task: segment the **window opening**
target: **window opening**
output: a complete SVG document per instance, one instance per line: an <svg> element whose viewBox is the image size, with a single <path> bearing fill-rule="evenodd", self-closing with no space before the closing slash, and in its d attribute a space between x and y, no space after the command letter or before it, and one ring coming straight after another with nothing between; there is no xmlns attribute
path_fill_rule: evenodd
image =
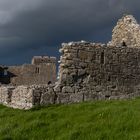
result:
<svg viewBox="0 0 140 140"><path fill-rule="evenodd" d="M7 70L4 70L4 76L7 76L8 74Z"/></svg>
<svg viewBox="0 0 140 140"><path fill-rule="evenodd" d="M126 47L127 46L125 42L123 40L122 45L122 46Z"/></svg>
<svg viewBox="0 0 140 140"><path fill-rule="evenodd" d="M102 52L101 55L101 64L104 64L104 52Z"/></svg>
<svg viewBox="0 0 140 140"><path fill-rule="evenodd" d="M40 69L37 67L35 71L35 73L39 74L40 73Z"/></svg>

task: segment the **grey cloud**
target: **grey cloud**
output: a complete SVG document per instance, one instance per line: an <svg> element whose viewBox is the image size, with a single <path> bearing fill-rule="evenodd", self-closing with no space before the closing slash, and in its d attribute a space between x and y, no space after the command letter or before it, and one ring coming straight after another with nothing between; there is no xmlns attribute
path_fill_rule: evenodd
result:
<svg viewBox="0 0 140 140"><path fill-rule="evenodd" d="M115 16L112 14L118 15L117 10L113 10L113 5L111 8L106 1L105 3L104 0L81 0L77 1L55 0L48 0L46 1L40 0L40 4L31 10L28 5L30 5L30 3L26 1L23 3L19 5L24 5L22 6L18 6L22 8L20 9L18 8L14 11L15 15L13 15L11 21L8 21L10 22L4 24L1 28L0 36L12 36L24 39L41 39L46 38L47 41L51 43L55 43L55 40L59 40L57 39L63 40L64 36L69 39L73 36L78 38L86 36L89 34L93 33L93 31L99 28L102 28L104 24L108 24L113 16ZM35 2L32 0L32 4L33 3ZM28 8L23 8L27 6ZM14 1L17 2L17 0Z"/></svg>
<svg viewBox="0 0 140 140"><path fill-rule="evenodd" d="M105 10L108 8L108 4L102 5L102 0L95 1L83 0L70 2L62 0L56 1L49 1L49 0L45 2L43 0L41 5L37 8L33 10L28 10L24 11L20 10L17 15L15 15L11 21L1 27L2 32L0 34L1 36L5 35L6 36L13 36L20 37L27 40L28 39L36 39L34 38L41 39L46 38L47 41L55 44L55 40L61 39L59 40L68 39L80 38L82 34L82 37L87 36L100 25L101 25L107 21L109 13L109 12Z"/></svg>
<svg viewBox="0 0 140 140"><path fill-rule="evenodd" d="M110 40L111 36L111 31L116 22L124 13L128 13L136 15L136 18L140 19L140 16L136 13L138 13L140 1L136 0L131 1L125 0L118 1L118 0L68 0L22 0L0 0L0 45L1 51L8 52L4 54L10 54L9 50L15 52L15 56L18 51L24 50L23 53L26 53L25 49L26 50L30 51L34 49L38 48L42 50L42 46L59 46L61 42L75 41L80 40L100 41L102 42ZM50 50L50 47L46 47L46 49Z"/></svg>

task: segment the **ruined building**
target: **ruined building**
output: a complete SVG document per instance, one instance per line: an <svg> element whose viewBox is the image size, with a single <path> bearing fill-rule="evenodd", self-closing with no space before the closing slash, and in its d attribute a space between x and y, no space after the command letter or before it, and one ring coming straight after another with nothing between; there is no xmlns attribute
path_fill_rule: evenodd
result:
<svg viewBox="0 0 140 140"><path fill-rule="evenodd" d="M10 78L8 75L7 68L8 70L8 67L2 66L0 66L0 83L5 84L9 84ZM10 76L10 73L9 74ZM11 75L12 77L12 74Z"/></svg>
<svg viewBox="0 0 140 140"><path fill-rule="evenodd" d="M113 46L126 46L126 45L130 47L140 47L140 26L137 22L135 18L131 15L126 15L122 17L117 23L117 24L113 30L112 39L112 41L108 43L108 45Z"/></svg>
<svg viewBox="0 0 140 140"><path fill-rule="evenodd" d="M59 77L58 81L54 84L48 85L44 85L38 84L30 86L7 86L9 87L1 86L0 89L0 101L1 103L15 108L28 109L36 105L58 104L61 103L70 103L86 101L94 100L111 99L126 99L135 97L140 95L140 32L140 27L133 16L127 15L118 21L116 26L113 30L112 40L107 44L84 42L77 42L63 43L60 52L63 54L60 58L59 74L58 72ZM38 63L38 61L33 60L33 65Z"/></svg>
<svg viewBox="0 0 140 140"><path fill-rule="evenodd" d="M0 67L0 82L3 84L20 85L32 85L37 84L37 85L41 84L54 83L56 82L56 58L54 57L42 56L36 56L34 57L33 58L31 64L26 64L19 66L18 66Z"/></svg>

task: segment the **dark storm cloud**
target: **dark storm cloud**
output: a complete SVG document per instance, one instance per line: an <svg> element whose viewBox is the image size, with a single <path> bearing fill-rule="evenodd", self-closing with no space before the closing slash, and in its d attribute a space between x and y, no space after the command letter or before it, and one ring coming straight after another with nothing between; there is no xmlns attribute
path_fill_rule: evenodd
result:
<svg viewBox="0 0 140 140"><path fill-rule="evenodd" d="M56 48L47 46L58 46L62 42L75 41L79 40L102 41L100 42L108 41L111 37L111 31L116 22L124 13L133 14L139 19L140 16L136 13L139 13L139 9L140 1L136 0L131 1L125 0L117 1L119 0L68 0L22 0L0 0L0 48L1 50L0 55L4 60L8 55L7 63L11 57L15 62L19 57L23 58L38 54L37 52L40 52L40 54L46 50L51 54L50 50L56 53ZM52 55L56 55L53 52Z"/></svg>

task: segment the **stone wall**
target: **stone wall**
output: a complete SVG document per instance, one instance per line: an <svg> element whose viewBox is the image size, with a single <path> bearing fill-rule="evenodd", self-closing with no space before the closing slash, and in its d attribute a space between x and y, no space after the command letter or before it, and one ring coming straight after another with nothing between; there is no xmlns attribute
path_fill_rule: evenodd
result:
<svg viewBox="0 0 140 140"><path fill-rule="evenodd" d="M56 76L56 72L55 59L46 57L34 57L31 65L25 65L17 67L10 67L9 71L14 74L12 80L11 78L11 83L17 85L23 85L21 86L6 86L2 85L0 88L0 103L11 107L23 109L29 109L36 105L46 105L51 104L70 103L88 101L92 100L115 99L126 99L135 97L140 96L140 33L140 28L135 19L131 15L127 15L120 19L113 31L112 41L107 44L94 43L84 42L86 41L77 42L63 43L60 52L63 54L60 58L60 63L58 77L59 77L58 81L54 84L48 85L46 78L51 79L51 81L55 81ZM14 75L18 75L17 77Z"/></svg>
<svg viewBox="0 0 140 140"><path fill-rule="evenodd" d="M16 108L25 109L29 109L36 105L44 105L53 104L83 102L83 101L111 99L126 99L135 97L140 96L140 51L139 47L134 48L128 47L118 47L108 46L104 44L99 44L84 42L74 42L66 44L62 44L62 48L59 50L63 53L60 59L59 80L53 85L49 85L45 84L28 86L4 86L4 85L0 87L0 102L5 105Z"/></svg>
<svg viewBox="0 0 140 140"><path fill-rule="evenodd" d="M48 82L55 83L56 81L56 59L55 57L51 57L45 56L44 57L38 56L37 58L37 56L32 59L32 64L26 64L19 66L9 66L7 71L8 71L9 77L10 81L9 81L11 85L32 85L36 84L38 85L43 84L47 84Z"/></svg>
<svg viewBox="0 0 140 140"><path fill-rule="evenodd" d="M34 56L32 60L31 64L36 65L44 63L56 63L56 57L40 56Z"/></svg>
<svg viewBox="0 0 140 140"><path fill-rule="evenodd" d="M52 86L40 85L37 86L33 85L31 86L1 86L0 89L0 103L9 107L21 109L29 109L33 107L34 106L38 105L42 105L55 104L57 99Z"/></svg>
<svg viewBox="0 0 140 140"><path fill-rule="evenodd" d="M9 79L11 79L10 83L13 85L29 85L38 84L36 85L43 84L47 84L50 80L53 84L54 83L56 82L56 63L49 63L45 64L45 63L43 64L36 65L30 64L28 64L20 66L12 66L8 68L8 71L14 75Z"/></svg>
<svg viewBox="0 0 140 140"><path fill-rule="evenodd" d="M60 77L56 87L55 91L61 93L58 96L58 100L66 102L75 102L86 101L96 99L107 99L124 98L128 98L140 95L140 53L140 49L136 47L137 48L125 47L118 47L108 46L103 44L99 44L84 42L77 42L73 43L63 44L61 49L62 55L60 61L59 77Z"/></svg>

